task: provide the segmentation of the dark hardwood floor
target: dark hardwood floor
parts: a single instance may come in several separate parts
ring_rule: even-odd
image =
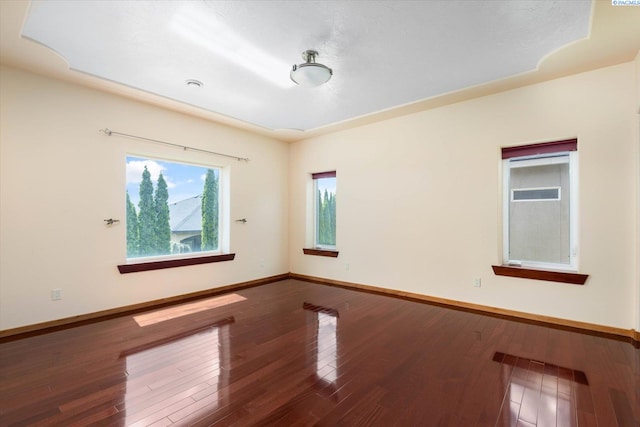
[[[91,425],[138,426],[199,425],[258,425],[501,426],[640,426],[640,350],[623,341],[503,319],[384,296],[292,280],[286,280],[192,303],[0,343],[0,426],[74,426]]]

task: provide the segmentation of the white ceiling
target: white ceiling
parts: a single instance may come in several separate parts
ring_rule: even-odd
[[[610,2],[533,0],[489,1],[137,1],[31,1],[30,7],[2,0],[2,62],[40,71],[55,60],[36,60],[27,48],[23,54],[19,48],[37,42],[61,57],[68,68],[66,78],[96,85],[98,80],[109,91],[131,91],[156,103],[166,100],[175,109],[184,109],[244,127],[254,128],[289,139],[359,121],[363,117],[385,117],[383,113],[476,89],[490,82],[513,81],[520,85],[536,79],[522,80],[521,76],[534,76],[543,61],[564,50],[562,46],[583,46],[572,63],[582,64],[582,69],[633,59],[640,46],[640,20],[628,22],[626,11],[638,19],[637,8],[613,8]],[[309,89],[296,86],[288,77],[292,65],[302,63],[301,52],[309,48],[319,51],[318,61],[332,68],[335,75],[325,86]],[[617,39],[616,49],[596,49],[595,25],[602,20]],[[546,78],[573,72],[560,61]],[[195,78],[205,84],[201,89],[187,86],[184,81]],[[23,25],[8,22],[5,11],[22,18]],[[630,35],[639,35],[634,43],[626,39]]]

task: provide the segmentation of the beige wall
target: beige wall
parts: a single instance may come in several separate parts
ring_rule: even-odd
[[[288,145],[282,142],[88,89],[3,67],[0,73],[0,329],[7,329],[216,287],[288,272]],[[237,254],[235,261],[123,275],[118,274],[116,265],[125,262],[125,157],[127,153],[231,167],[231,220],[246,217],[247,224],[231,223],[231,250]],[[106,127],[123,132],[251,158],[248,163],[117,137],[106,137],[97,131]],[[51,301],[52,288],[62,288],[63,300]],[[102,220],[110,217],[122,220],[117,226],[107,227]]]
[[[278,141],[114,96],[4,67],[0,71],[0,330],[152,300],[292,271],[297,273],[378,286],[615,327],[640,329],[640,286],[638,204],[640,148],[638,129],[640,59],[629,63],[393,119],[288,145]],[[121,275],[115,269],[125,258],[125,224],[107,228],[102,221],[108,217],[124,219],[124,160],[127,152],[231,167],[231,219],[247,217],[247,225],[231,223],[231,248],[238,256],[231,262]],[[490,267],[501,260],[501,210],[500,147],[578,136],[580,172],[580,271],[591,275],[585,287],[494,276]],[[307,173],[337,169],[338,203],[338,259],[302,255],[305,238]],[[107,128],[252,158],[247,164],[137,141],[100,135],[98,129]],[[51,302],[50,290],[61,287],[64,299]],[[475,277],[482,277],[482,288],[472,286]]]
[[[636,245],[638,257],[640,257],[640,50],[635,59],[635,72],[636,100],[637,112],[638,114],[636,118],[637,122],[635,140],[636,138],[636,153],[637,165],[639,165],[636,170],[637,182],[636,202],[637,210],[637,214]],[[640,331],[640,261],[638,261],[636,265],[636,291],[635,295],[636,307],[635,327],[636,331]]]
[[[291,272],[389,288],[567,319],[630,329],[636,325],[638,252],[636,242],[638,180],[636,79],[634,62],[611,67],[393,119],[292,144],[290,152],[290,258]],[[502,262],[500,147],[561,139],[578,137],[579,163],[579,271],[591,275],[584,286],[494,276],[490,265]],[[305,239],[305,192],[308,172],[337,170],[337,259],[302,255]],[[483,280],[480,289],[472,286],[476,276]]]

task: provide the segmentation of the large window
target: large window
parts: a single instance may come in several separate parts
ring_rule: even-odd
[[[335,249],[336,245],[336,171],[312,174],[315,198],[314,205],[314,225],[315,231],[314,244],[315,248],[324,249]]]
[[[126,160],[126,228],[127,258],[132,259],[148,257],[185,256],[185,254],[212,253],[219,252],[224,234],[221,225],[221,168],[197,166],[162,160],[128,156]]]
[[[568,140],[555,142],[507,148],[502,149],[504,188],[503,194],[504,264],[526,267],[568,270],[577,270],[577,140]]]

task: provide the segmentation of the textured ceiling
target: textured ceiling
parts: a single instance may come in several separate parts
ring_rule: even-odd
[[[542,57],[568,43],[587,37],[592,3],[582,0],[560,1],[303,1],[73,1],[33,1],[21,34],[59,53],[73,69],[225,115],[269,129],[313,129],[535,69]],[[318,61],[334,69],[334,77],[327,85],[311,89],[298,87],[289,80],[289,72],[293,64],[302,62],[301,51],[315,48],[320,54]],[[199,89],[185,85],[186,79],[197,79],[205,84]]]
[[[0,0],[0,63],[79,84],[288,141],[294,141],[547,80],[633,60],[640,48],[640,7],[615,7],[610,0],[388,1],[82,1],[46,1]],[[319,61],[334,69],[334,77],[323,87],[308,89],[295,86],[288,78],[292,64],[302,62],[301,51],[314,48],[320,52]],[[205,83],[202,89],[185,86],[186,79],[196,79]]]

